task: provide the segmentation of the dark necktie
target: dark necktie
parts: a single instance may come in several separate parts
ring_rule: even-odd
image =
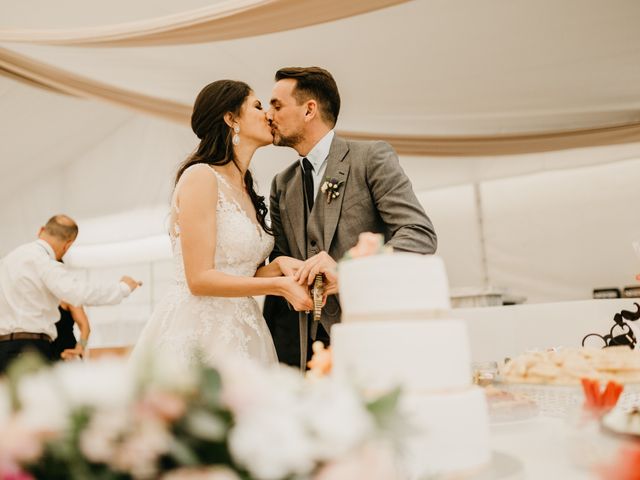
[[[308,210],[310,213],[312,209],[314,202],[314,191],[313,170],[313,166],[307,158],[303,158],[302,162],[303,168],[303,178],[304,182],[305,194]]]

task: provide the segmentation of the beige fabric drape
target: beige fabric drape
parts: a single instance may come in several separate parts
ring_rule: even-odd
[[[40,88],[61,94],[65,94],[67,93],[59,89],[25,76],[12,71],[0,66],[0,75],[7,77],[34,87]]]
[[[420,135],[406,135],[360,132],[340,131],[339,134],[348,138],[364,140],[383,140],[389,142],[400,155],[431,156],[488,156],[540,152],[582,147],[636,142],[640,142],[640,122],[621,125],[598,127],[580,130],[528,134],[464,137],[455,137]],[[103,101],[148,114],[161,117],[179,123],[189,125],[192,106],[173,101],[150,96],[113,86],[36,61],[7,49],[0,48],[0,74],[42,88],[79,97]]]
[[[163,17],[115,25],[58,30],[22,29],[0,29],[0,42],[17,42],[37,44],[55,45],[127,47],[132,46],[150,46],[200,43],[234,39],[284,31],[337,20],[407,2],[407,0],[230,0],[199,9]]]
[[[189,122],[192,107],[178,102],[154,97],[120,88],[60,69],[31,59],[27,57],[0,47],[0,74],[25,82],[32,85],[79,97],[103,101],[180,123]]]
[[[425,156],[489,156],[519,154],[560,150],[565,149],[640,142],[640,122],[619,125],[607,126],[576,130],[510,135],[480,136],[453,136],[405,135],[358,132],[340,132],[343,136],[354,139],[365,140],[384,140],[393,145],[397,152],[404,155]]]

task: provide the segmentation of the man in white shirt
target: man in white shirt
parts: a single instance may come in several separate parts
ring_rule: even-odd
[[[27,349],[37,350],[48,360],[52,360],[52,342],[57,336],[55,324],[59,318],[58,305],[62,301],[72,305],[106,305],[119,303],[142,283],[124,275],[118,283],[89,283],[66,268],[60,261],[77,237],[78,227],[72,219],[65,215],[55,215],[39,231],[37,241],[20,246],[0,260],[0,375],[5,371],[10,362]]]

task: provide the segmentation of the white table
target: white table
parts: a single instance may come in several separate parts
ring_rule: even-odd
[[[491,444],[494,451],[505,453],[523,462],[523,472],[512,479],[537,480],[541,479],[550,480],[598,480],[598,477],[587,463],[600,457],[601,461],[608,463],[614,459],[621,445],[619,441],[600,432],[596,425],[581,429],[573,426],[571,420],[538,416],[534,419],[509,424],[493,425],[491,429]]]

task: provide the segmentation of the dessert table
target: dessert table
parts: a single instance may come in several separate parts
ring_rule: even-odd
[[[463,319],[468,326],[473,362],[501,361],[507,357],[513,358],[528,350],[543,350],[553,347],[579,347],[583,337],[589,333],[596,332],[602,334],[608,333],[613,324],[613,316],[622,310],[635,310],[634,303],[640,299],[590,300],[569,302],[491,307],[453,309],[453,317]],[[491,425],[491,445],[493,451],[502,453],[522,463],[522,467],[517,474],[502,477],[495,475],[486,479],[538,479],[595,480],[602,478],[596,472],[595,463],[608,464],[613,462],[621,445],[620,441],[601,432],[597,424],[581,428],[575,419],[539,415],[531,420]]]

